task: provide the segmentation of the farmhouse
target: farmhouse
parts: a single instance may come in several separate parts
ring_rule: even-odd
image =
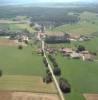
[[[86,60],[93,61],[93,57],[89,54],[84,54],[83,56],[83,60]]]
[[[78,34],[70,34],[70,38],[69,36],[70,40],[76,41],[74,40],[79,40],[80,39],[80,35]]]
[[[65,34],[61,32],[56,33],[58,32],[47,32],[49,33],[45,33],[47,34],[45,40],[46,43],[64,43],[68,42],[69,43],[70,42],[69,38],[69,34]]]
[[[63,53],[64,56],[70,56],[70,54],[74,51],[70,48],[63,48],[59,50],[61,51],[59,52]]]
[[[81,57],[79,53],[73,52],[70,56],[71,58],[76,59],[80,59],[80,57]]]

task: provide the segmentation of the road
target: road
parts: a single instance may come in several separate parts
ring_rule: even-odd
[[[51,73],[55,84],[58,91],[59,95],[61,99],[61,100],[65,100],[62,92],[60,88],[59,87],[58,81],[57,80],[54,74],[51,66],[46,55],[45,50],[45,44],[44,40],[41,40],[42,44],[42,49],[44,53],[44,57],[45,57],[48,63],[48,67]]]

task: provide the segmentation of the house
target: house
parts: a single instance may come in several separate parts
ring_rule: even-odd
[[[50,32],[46,33],[46,35],[45,42],[48,43],[67,43],[65,42],[69,43],[70,42],[69,38],[69,34],[65,34],[61,32],[51,32],[49,33]]]
[[[70,34],[70,40],[74,41],[79,40],[81,36],[78,34]]]
[[[87,50],[83,51],[81,51],[81,54],[89,54],[89,51]]]
[[[81,57],[79,53],[73,52],[74,53],[70,54],[70,57],[74,59],[80,59]]]
[[[42,49],[40,47],[36,52],[38,53],[36,54],[41,54],[42,53]]]
[[[55,53],[56,50],[53,48],[48,48],[45,50],[49,53],[53,53],[51,54]]]
[[[83,60],[93,61],[94,60],[94,56],[90,54],[85,54],[81,57],[83,57]]]
[[[70,48],[63,48],[59,50],[61,51],[59,52],[63,53],[64,56],[70,56],[70,54],[74,51]]]

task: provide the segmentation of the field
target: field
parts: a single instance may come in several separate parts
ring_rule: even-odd
[[[19,31],[27,29],[28,31],[32,33],[32,32],[36,32],[35,31],[33,27],[32,28],[28,25],[30,24],[24,23],[0,23],[0,29],[7,29],[13,32],[14,31]]]
[[[46,98],[48,99],[46,100],[53,100],[55,98],[56,100],[60,100],[59,99],[57,95],[57,91],[55,87],[54,83],[49,84],[43,83],[43,76],[45,76],[45,67],[42,61],[42,56],[38,54],[37,53],[38,45],[32,45],[24,46],[22,50],[18,49],[18,46],[14,44],[15,45],[9,45],[9,41],[12,43],[14,42],[11,40],[1,38],[0,41],[0,70],[2,70],[3,75],[4,76],[0,77],[0,99],[2,98],[2,100],[21,100],[18,98],[23,98],[24,100],[28,100],[27,98],[38,98],[36,99],[40,100],[41,97],[42,99],[43,100]],[[37,97],[38,95],[38,93],[43,93],[38,97]],[[8,99],[6,98],[10,96],[10,97],[14,99]],[[24,97],[24,94],[26,95],[27,94],[27,97]],[[29,92],[27,93],[22,93],[23,92]],[[5,98],[3,98],[4,94],[5,96]],[[31,96],[30,94],[32,94],[32,97]],[[21,92],[20,95],[19,92],[20,92]],[[7,40],[8,42],[6,42]],[[3,95],[2,93],[3,91]],[[15,93],[16,91],[17,93]],[[36,94],[33,94],[34,93]]]
[[[55,28],[49,31],[59,32],[58,31],[62,32],[66,32],[70,34],[83,34],[81,35],[86,34],[90,34],[96,32],[98,32],[98,27],[97,29],[98,24],[98,20],[97,15],[96,13],[86,12],[80,13],[80,14],[79,18],[80,16],[80,21],[78,23],[74,24],[66,24]]]
[[[15,92],[13,91],[22,92],[26,92],[41,93],[47,93],[45,94],[49,93],[52,94],[56,94],[57,92],[53,83],[49,84],[47,84],[43,83],[42,77],[41,76],[37,76],[23,75],[5,75],[1,77],[0,80],[0,91],[10,91]]]
[[[87,100],[98,100],[98,94],[84,94],[84,95],[86,99]]]
[[[71,42],[69,45],[68,43],[62,44],[48,44],[48,46],[56,48],[66,47],[70,47],[74,49],[79,45],[81,45],[85,46],[86,49],[90,51],[95,52],[97,53],[96,61],[92,62],[79,60],[71,59],[66,58],[59,54],[55,57],[62,71],[62,76],[69,81],[70,85],[71,83],[72,90],[70,94],[66,94],[65,97],[66,100],[96,100],[98,99],[97,96],[93,95],[88,95],[84,96],[84,94],[97,94],[98,92],[98,61],[98,46],[97,48],[98,42],[98,37],[97,37],[95,38],[94,38],[89,41],[85,41],[81,42],[77,41],[75,42]],[[79,23],[75,24],[69,24],[57,27],[52,30],[53,31],[58,33],[58,31],[61,32],[66,32],[70,34],[80,34],[84,35],[87,34],[91,34],[95,32],[98,32],[98,27],[97,29],[98,23],[98,18],[97,18],[95,13],[85,12],[80,15],[80,19],[81,19]]]
[[[53,100],[51,99],[57,100],[53,96],[52,99],[46,98],[48,96],[44,95],[47,94],[50,98],[52,97],[48,95],[51,94],[58,96],[57,95],[57,91],[53,83],[49,84],[44,84],[43,81],[43,77],[45,74],[46,70],[44,65],[42,61],[42,56],[38,54],[37,53],[38,45],[33,44],[32,46],[30,45],[26,46],[21,50],[18,49],[17,45],[12,45],[10,46],[8,42],[3,42],[1,38],[0,40],[0,70],[2,70],[3,74],[3,75],[0,79],[0,90],[7,92],[8,91],[12,92],[11,94],[9,93],[6,95],[10,94],[12,98],[15,91],[21,92],[20,94],[15,94],[14,97],[15,100],[20,100],[17,97],[21,98],[25,100],[29,100],[25,98],[29,98],[28,96],[24,98],[23,98],[24,94],[23,92],[25,92],[44,93],[42,97],[41,98],[37,98],[38,94],[34,94],[34,98],[38,99],[39,100]],[[97,53],[96,61],[92,62],[88,61],[84,61],[80,60],[72,59],[67,58],[58,53],[56,57],[55,57],[62,72],[62,77],[63,77],[68,80],[68,81],[71,85],[72,90],[70,94],[68,94],[64,95],[66,100],[85,100],[86,97],[89,100],[89,96],[83,94],[97,94],[98,92],[98,44],[98,37],[95,37],[89,41],[85,41],[81,42],[78,41],[74,42],[69,43],[71,44],[66,43],[60,44],[49,44],[48,46],[57,48],[66,47],[76,48],[79,45],[83,45],[88,50]],[[72,24],[68,24],[54,28],[54,29],[47,31],[58,32],[66,32],[70,34],[91,34],[95,32],[98,32],[98,18],[96,17],[96,13],[86,12],[84,12],[80,14],[80,20],[78,23]],[[7,29],[12,31],[23,30],[27,29],[29,31],[33,33],[35,30],[28,25],[30,24],[24,23],[2,23],[4,24],[0,24],[0,29]],[[31,94],[25,93],[31,97],[30,99],[32,99]],[[1,93],[0,95],[2,99],[2,97]]]
[[[71,93],[70,93],[66,95],[65,94],[65,99],[68,100],[85,100],[85,97],[83,95],[84,93],[93,94],[95,93],[96,95],[98,92],[98,79],[97,81],[98,77],[98,46],[97,48],[98,41],[98,37],[95,38],[89,41],[79,42],[73,42],[70,44],[58,44],[60,45],[56,44],[49,44],[50,47],[60,48],[61,47],[70,47],[75,48],[75,46],[82,45],[83,45],[87,48],[86,49],[97,53],[97,58],[96,58],[97,60],[93,62],[79,60],[73,59],[69,59],[65,57],[64,57],[60,54],[59,54],[55,57],[62,71],[62,76],[66,79],[68,80],[71,85],[72,89]],[[97,100],[95,99],[94,99],[92,100]]]
[[[58,96],[54,94],[48,94],[36,93],[22,92],[0,92],[0,100],[59,100]]]
[[[72,92],[69,94],[65,95],[66,100],[85,100],[84,96],[82,95],[85,93],[92,93],[90,94],[98,93],[98,80],[97,82],[98,75],[97,70],[98,72],[98,61],[93,62],[79,60],[69,59],[64,57],[59,54],[56,57],[58,63],[60,68],[61,68],[62,72],[62,76],[66,79],[68,80],[71,85],[72,89]],[[73,47],[74,49],[75,45],[77,45],[81,44],[85,46],[86,48],[87,49],[94,52],[97,52],[97,57],[96,59],[98,60],[98,47],[96,46],[98,43],[98,38],[95,38],[90,41],[84,42],[76,42],[69,44],[61,44],[57,45],[57,44],[50,45],[50,46],[58,48],[63,47]],[[95,100],[97,99],[93,99],[91,100]]]
[[[59,55],[56,57],[60,67],[62,70],[62,76],[66,79],[68,80],[71,85],[72,89],[71,93],[65,96],[66,99],[69,100],[85,100],[83,96],[83,93],[98,93],[98,82],[97,77],[98,79],[97,75],[98,76],[97,70],[98,72],[98,62],[83,62],[82,60],[78,60],[68,59],[63,57]]]
[[[19,74],[19,75],[23,74],[21,75],[43,75],[44,66],[42,62],[42,57],[38,55],[36,54],[38,53],[33,53],[32,55],[33,49],[33,47],[27,46],[29,47],[24,47],[23,50],[19,50],[17,46],[16,47],[14,46],[15,47],[10,46],[12,47],[6,46],[0,46],[0,69],[4,70],[3,71],[3,74],[9,74],[7,75],[11,74],[14,75],[12,74],[16,75]]]

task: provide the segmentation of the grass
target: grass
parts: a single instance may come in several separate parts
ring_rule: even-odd
[[[24,46],[23,50],[19,50],[18,47],[12,47],[0,46],[0,69],[3,70],[3,74],[7,74],[10,75],[8,74],[17,75],[43,75],[44,71],[44,66],[42,61],[42,57],[40,55],[36,54],[35,49],[34,47],[29,47],[31,46],[25,47]]]
[[[68,100],[72,100],[73,97],[73,100],[84,100],[82,94],[85,93],[98,93],[98,79],[97,81],[98,71],[97,73],[98,69],[98,62],[90,62],[86,61],[84,62],[81,60],[77,60],[69,59],[65,58],[60,55],[59,55],[55,58],[57,58],[57,62],[58,62],[60,67],[62,71],[62,76],[69,81],[70,85],[71,83],[72,90],[71,94],[69,94],[65,96],[67,99]]]
[[[43,76],[44,76],[46,71],[45,70],[45,65],[44,67],[42,56],[37,54],[37,49],[38,49],[37,45],[33,45],[35,44],[31,45],[33,46],[29,45],[25,47],[21,50],[18,49],[18,46],[0,46],[0,71],[1,69],[3,74],[0,78],[0,91],[18,91],[29,92],[46,93],[57,93],[57,91],[55,87],[54,83],[48,84],[44,83],[43,80]]]
[[[58,31],[62,32],[66,32],[70,34],[90,34],[96,32],[98,32],[98,30],[97,26],[98,24],[91,24],[93,23],[87,22],[79,22],[81,23],[73,24],[69,24],[61,26],[58,27],[52,30],[53,31],[59,32]]]
[[[33,92],[37,93],[35,92],[40,93],[57,93],[57,91],[53,83],[49,84],[47,84],[43,83],[42,77],[36,76],[30,76],[16,75],[11,76],[13,75],[5,75],[1,77],[0,78],[0,90],[5,91],[18,91],[22,92],[20,91],[25,92]]]
[[[65,95],[65,99],[68,100],[85,100],[84,96],[83,98],[83,93],[98,93],[98,62],[95,61],[95,62],[84,61],[80,60],[69,59],[64,57],[59,54],[56,57],[56,61],[57,61],[60,68],[61,68],[62,74],[63,77],[68,80],[71,85],[72,90],[70,94]],[[64,47],[71,47],[73,48],[78,45],[83,45],[87,48],[86,49],[97,53],[97,58],[95,59],[98,59],[98,46],[97,48],[98,41],[98,37],[95,38],[89,41],[79,42],[73,42],[70,44],[58,44],[60,45],[56,44],[51,44],[48,46],[57,48]]]
[[[86,12],[84,12],[80,14],[80,21],[78,23],[72,24],[67,24],[54,28],[51,30],[48,31],[57,32],[58,34],[58,30],[60,32],[64,32],[65,33],[66,32],[70,34],[83,34],[81,35],[86,34],[90,34],[96,32],[98,32],[98,27],[97,29],[98,23],[98,19],[96,15],[96,13]]]
[[[28,31],[32,33],[35,32],[34,28],[32,28],[28,25],[30,24],[24,23],[25,24],[21,23],[17,24],[16,23],[12,23],[10,24],[0,24],[0,29],[9,29],[11,31],[23,30],[27,29]]]

